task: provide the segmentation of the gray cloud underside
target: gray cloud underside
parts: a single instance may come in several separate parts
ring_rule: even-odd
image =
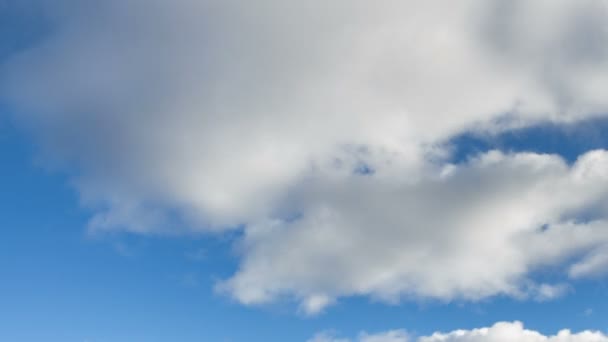
[[[464,130],[501,131],[548,121],[569,122],[601,115],[608,109],[607,9],[605,1],[523,0],[395,1],[372,2],[359,0],[288,2],[271,0],[133,1],[61,1],[50,6],[39,0],[31,3],[48,18],[52,29],[43,40],[3,61],[1,72],[0,96],[16,110],[16,118],[40,143],[45,161],[70,173],[85,205],[96,211],[88,228],[94,232],[121,230],[143,233],[222,231],[244,226],[244,238],[238,242],[242,260],[239,271],[217,287],[243,303],[266,303],[286,295],[301,301],[302,309],[313,314],[341,296],[363,294],[394,302],[405,296],[474,300],[497,294],[548,299],[568,291],[566,284],[535,284],[529,274],[541,267],[562,267],[570,279],[600,274],[608,263],[605,230],[606,153],[600,150],[583,156],[571,167],[553,155],[486,153],[459,165],[445,164],[450,149],[442,143]],[[591,213],[593,219],[582,223],[580,217]]]

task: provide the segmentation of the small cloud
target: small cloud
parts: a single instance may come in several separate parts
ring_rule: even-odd
[[[321,313],[325,308],[333,303],[334,299],[325,295],[313,295],[308,297],[301,303],[300,310],[306,314],[312,316]]]
[[[535,286],[532,290],[532,296],[535,301],[541,302],[553,300],[563,296],[569,292],[571,288],[568,284],[542,284]]]
[[[370,335],[371,334],[363,333],[361,334],[359,340],[361,342],[409,342],[410,340],[409,334],[403,330],[392,330],[383,333]]]

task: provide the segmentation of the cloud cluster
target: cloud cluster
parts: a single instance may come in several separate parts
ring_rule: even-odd
[[[424,336],[416,338],[410,337],[406,332],[398,330],[372,335],[362,333],[356,341],[361,342],[411,342],[415,341],[420,342],[509,342],[513,341],[524,342],[601,342],[608,341],[608,337],[602,333],[597,331],[583,331],[578,333],[574,333],[567,329],[559,331],[556,335],[548,336],[544,335],[536,331],[525,329],[521,322],[498,322],[491,327],[469,330],[458,330],[447,333],[443,333],[437,332],[429,336]],[[333,337],[328,334],[319,334],[307,342],[351,342],[351,339],[342,339]]]
[[[607,212],[604,204],[608,198],[608,151],[594,151],[583,155],[571,167],[555,156],[526,153],[507,155],[494,150],[460,165],[446,165],[436,170],[428,170],[417,179],[400,179],[387,165],[372,176],[353,177],[334,170],[319,171],[291,193],[291,197],[306,214],[292,221],[275,220],[247,228],[242,247],[244,257],[239,272],[223,286],[244,303],[264,303],[285,294],[294,294],[300,299],[304,312],[315,313],[338,297],[346,295],[371,295],[381,300],[397,303],[402,297],[476,300],[498,294],[546,300],[558,296],[568,289],[562,285],[534,284],[527,279],[528,274],[545,266],[559,266],[569,259],[581,260],[570,267],[570,275],[578,275],[585,270],[594,273],[596,261],[608,241],[608,222],[603,219]],[[577,221],[583,214],[590,215],[588,223]]]
[[[43,12],[51,28],[45,38],[5,60],[0,69],[0,98],[15,109],[16,117],[40,143],[47,161],[71,174],[85,205],[95,210],[90,231],[124,230],[142,233],[216,231],[245,227],[239,246],[243,262],[234,276],[218,287],[244,303],[265,303],[286,295],[300,299],[303,311],[315,313],[343,295],[363,294],[394,302],[405,296],[476,299],[498,294],[546,299],[564,293],[564,284],[535,284],[528,275],[539,267],[560,265],[568,258],[579,258],[567,271],[572,278],[594,275],[605,266],[605,151],[596,151],[581,157],[572,168],[555,156],[488,152],[460,165],[446,164],[445,140],[467,130],[506,130],[545,121],[574,121],[607,112],[608,62],[608,9],[604,0],[496,0],[418,1],[386,0],[374,3],[362,0],[313,1],[175,0],[59,1],[31,1],[38,15]]]

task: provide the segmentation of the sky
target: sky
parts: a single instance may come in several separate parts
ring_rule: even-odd
[[[0,0],[0,341],[146,342],[151,341],[451,342],[608,342],[608,117],[608,3],[604,0],[507,0],[401,1],[155,0]]]

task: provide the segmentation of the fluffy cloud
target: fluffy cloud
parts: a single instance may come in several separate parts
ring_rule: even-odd
[[[524,329],[523,324],[519,322],[507,323],[509,322],[500,322],[489,328],[485,328],[470,330],[458,330],[446,334],[442,333],[436,333],[428,337],[422,337],[417,341],[422,342],[486,342],[505,342],[510,341],[533,342],[597,342],[608,341],[608,336],[596,331],[585,331],[578,333],[573,333],[569,330],[562,330],[555,335],[551,336],[547,336],[535,331]]]
[[[254,3],[240,0],[220,1],[66,1],[51,6],[40,0],[38,12],[46,13],[52,28],[47,38],[5,62],[2,72],[2,97],[15,106],[47,150],[49,157],[72,168],[85,203],[100,210],[92,225],[93,229],[123,229],[145,232],[162,229],[175,211],[196,229],[223,229],[275,214],[278,199],[314,162],[331,160],[347,145],[385,151],[383,158],[402,163],[403,174],[420,164],[426,148],[460,131],[493,123],[501,128],[544,120],[571,120],[606,111],[608,103],[602,91],[608,86],[606,10],[605,1],[492,1],[470,0],[425,2],[386,0],[380,4],[359,0],[289,2],[265,0]],[[510,120],[495,121],[508,113]]]
[[[607,211],[599,206],[608,198],[608,177],[604,171],[608,165],[608,151],[594,151],[580,157],[574,165],[568,166],[557,156],[532,154],[507,155],[494,151],[459,165],[447,165],[435,170],[429,170],[415,179],[401,179],[386,166],[372,176],[353,177],[335,170],[319,170],[320,175],[312,176],[291,192],[291,198],[305,214],[292,221],[272,221],[250,227],[246,232],[242,247],[243,259],[239,272],[222,286],[244,303],[263,303],[285,294],[292,294],[299,298],[305,311],[315,313],[338,297],[345,295],[369,295],[393,303],[404,297],[427,297],[448,300],[455,298],[475,300],[498,294],[549,300],[567,290],[563,285],[535,284],[526,279],[528,274],[544,266],[558,266],[570,257],[583,257],[581,263],[573,266],[572,271],[596,260],[595,252],[585,257],[588,251],[602,251],[608,241],[608,221],[603,220]],[[576,218],[593,206],[598,219],[588,222],[577,222]]]
[[[305,312],[316,312],[343,295],[368,294],[391,302],[405,296],[477,299],[496,294],[550,298],[564,292],[562,284],[534,284],[526,276],[540,266],[554,266],[591,248],[595,252],[570,268],[570,277],[594,273],[605,264],[601,246],[604,241],[605,152],[585,154],[572,168],[555,156],[488,153],[461,165],[445,165],[443,142],[465,130],[504,130],[548,120],[572,121],[608,112],[607,6],[603,0],[550,0],[366,1],[362,0],[312,1],[176,0],[60,1],[31,1],[37,15],[45,15],[51,28],[47,36],[3,62],[0,72],[0,97],[15,110],[17,119],[38,139],[48,162],[70,172],[85,204],[97,211],[89,226],[92,231],[123,230],[145,233],[222,230],[246,226],[240,248],[243,261],[237,273],[219,287],[244,303],[264,303],[286,294],[300,299]],[[594,222],[577,222],[578,215],[591,210],[596,215]]]
[[[391,331],[373,335],[369,335],[364,333],[356,340],[359,342],[411,342],[415,341],[420,342],[509,342],[513,341],[524,342],[601,342],[608,341],[608,336],[596,331],[584,331],[577,333],[573,333],[569,330],[562,330],[555,335],[550,336],[546,336],[536,331],[524,329],[523,323],[518,322],[499,322],[491,327],[469,330],[458,330],[447,333],[442,333],[438,332],[431,335],[417,338],[410,338],[404,331]],[[341,339],[332,337],[327,334],[320,334],[307,342],[350,342],[350,339]]]

